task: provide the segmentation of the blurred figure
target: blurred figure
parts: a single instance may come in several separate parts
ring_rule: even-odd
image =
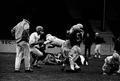
[[[83,39],[83,43],[85,46],[85,55],[84,55],[86,59],[86,61],[88,61],[88,57],[92,57],[91,56],[90,52],[91,54],[91,48],[93,41],[93,40],[89,33],[88,32],[84,34]]]
[[[20,22],[11,30],[12,34],[14,34],[16,42],[16,52],[15,67],[15,72],[20,72],[20,68],[21,60],[24,59],[25,63],[25,72],[32,72],[32,69],[30,67],[30,56],[29,43],[28,44],[29,40],[29,23],[26,19],[22,19],[24,20]]]
[[[115,53],[116,51],[120,56],[120,36],[117,37],[119,38],[113,38],[114,46]],[[119,66],[119,70],[116,72],[120,73],[120,64]]]
[[[115,51],[112,56],[110,56],[106,57],[104,61],[105,61],[104,65],[102,66],[103,74],[103,75],[108,74],[114,74],[119,73],[119,69],[120,61],[120,56],[117,52],[116,54],[116,51]]]
[[[101,58],[101,44],[106,42],[104,40],[102,37],[101,38],[98,32],[96,33],[95,34],[95,47],[94,51],[95,53],[94,57],[96,58],[98,58],[96,57]]]
[[[119,55],[120,53],[120,36],[117,38],[113,38],[114,45],[114,49]]]

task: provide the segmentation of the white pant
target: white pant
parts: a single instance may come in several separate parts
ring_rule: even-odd
[[[25,63],[25,70],[29,70],[30,68],[30,55],[29,44],[27,42],[23,41],[18,44],[16,44],[16,53],[15,66],[15,70],[19,70],[20,68],[21,60],[24,59]]]
[[[81,67],[76,64],[78,63],[74,63],[76,62],[71,58],[69,58],[70,64],[70,66],[71,70],[75,70],[75,68],[78,69]]]
[[[31,47],[30,50],[30,52],[32,52],[38,56],[43,56],[43,53],[38,49],[34,46],[35,47]]]
[[[94,51],[96,52],[94,53],[100,53],[101,45],[102,44],[97,44]]]

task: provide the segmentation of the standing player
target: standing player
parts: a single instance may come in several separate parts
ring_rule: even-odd
[[[24,20],[19,23],[11,30],[12,34],[14,34],[16,42],[16,52],[15,67],[15,72],[20,72],[20,68],[21,60],[24,59],[25,63],[25,72],[33,72],[31,68],[30,70],[30,56],[29,43],[28,45],[29,39],[29,23],[26,19],[22,19]]]
[[[85,56],[86,58],[91,57],[91,53],[90,55],[91,51],[91,47],[93,42],[92,40],[93,40],[91,36],[90,37],[90,33],[85,33],[83,38],[83,42],[85,46]]]
[[[95,50],[94,48],[95,53],[94,57],[96,58],[98,58],[96,57],[101,58],[101,47],[102,43],[105,43],[104,39],[101,37],[100,36],[98,32],[94,34],[96,35],[95,38],[95,42],[96,46],[95,44]]]

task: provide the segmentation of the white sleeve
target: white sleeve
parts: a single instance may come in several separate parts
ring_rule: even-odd
[[[107,63],[107,58],[106,59],[105,57],[104,62]]]
[[[11,33],[14,37],[15,36],[16,26],[11,29]]]
[[[30,36],[29,40],[29,44],[31,44],[35,43],[35,36],[33,32]]]
[[[16,27],[16,26],[11,29],[11,34],[14,30],[15,32]]]
[[[53,41],[54,37],[52,36],[48,36],[50,37],[47,37],[45,42],[43,43],[46,44],[47,44]]]

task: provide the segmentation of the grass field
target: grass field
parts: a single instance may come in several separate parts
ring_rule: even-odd
[[[101,59],[90,59],[89,64],[88,66],[81,66],[81,70],[82,69],[80,72],[74,73],[67,72],[63,72],[60,70],[60,66],[58,65],[41,65],[42,68],[34,68],[34,72],[32,73],[24,73],[24,64],[22,64],[21,69],[21,73],[14,73],[14,64],[15,54],[0,54],[0,81],[120,81],[120,75],[102,75],[102,73],[101,68],[104,62],[104,58],[107,56],[103,55]]]

